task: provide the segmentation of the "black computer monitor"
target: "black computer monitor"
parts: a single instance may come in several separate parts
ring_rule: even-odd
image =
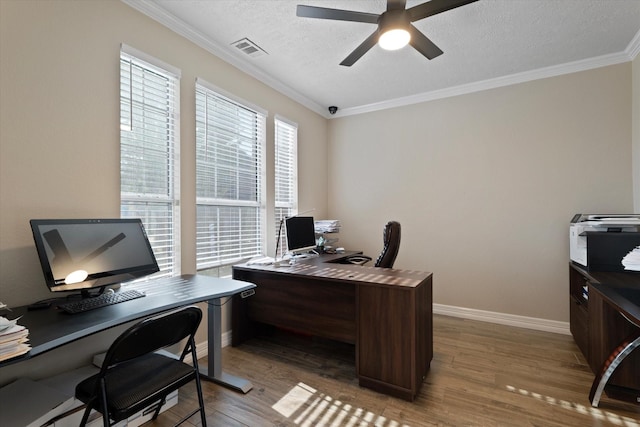
[[[135,279],[160,271],[142,223],[140,219],[33,219],[30,223],[37,251],[47,286],[52,291],[64,291],[83,290],[83,294],[88,295],[88,288],[100,288],[100,292],[107,286]]]
[[[287,249],[292,254],[298,254],[311,251],[316,248],[315,230],[313,217],[295,216],[293,217],[285,218],[285,223],[287,243]]]

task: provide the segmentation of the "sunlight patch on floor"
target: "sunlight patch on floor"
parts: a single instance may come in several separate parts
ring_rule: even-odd
[[[303,427],[315,426],[342,427],[368,426],[385,427],[408,427],[408,425],[400,423],[394,420],[390,420],[365,409],[346,404],[327,395],[301,382],[287,392],[272,408],[285,417],[293,419],[294,423]]]
[[[508,385],[507,384],[506,389],[511,392],[530,397],[547,403],[553,405],[558,406],[571,411],[590,416],[595,419],[609,422],[617,426],[630,427],[640,427],[640,422],[629,417],[621,416],[611,412],[588,406],[560,399],[523,389]]]

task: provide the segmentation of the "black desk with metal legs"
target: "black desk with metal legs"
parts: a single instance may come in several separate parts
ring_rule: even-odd
[[[29,359],[56,348],[101,331],[162,312],[187,305],[206,301],[208,305],[208,366],[199,368],[204,378],[244,393],[248,392],[253,387],[249,381],[224,373],[221,364],[221,316],[222,298],[229,297],[255,287],[253,284],[231,279],[223,279],[198,275],[183,275],[178,277],[158,279],[127,285],[127,289],[136,289],[145,292],[145,297],[77,314],[69,315],[53,307],[48,309],[28,311],[26,306],[12,309],[12,317],[22,316],[19,323],[29,329],[29,339],[32,349],[26,355],[5,361],[0,363],[0,368]]]

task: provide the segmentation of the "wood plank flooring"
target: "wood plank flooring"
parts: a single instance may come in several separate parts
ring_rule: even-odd
[[[571,336],[562,335],[443,316],[434,315],[434,356],[429,373],[415,402],[407,402],[359,387],[355,375],[354,346],[297,335],[277,333],[255,338],[238,347],[223,348],[223,367],[226,372],[249,379],[255,388],[245,395],[208,382],[203,382],[208,426],[378,426],[382,427],[429,426],[640,426],[640,407],[603,397],[599,408],[592,408],[587,399],[593,376]],[[195,386],[187,385],[180,391],[180,402],[149,425],[165,426],[174,423],[195,406]],[[185,425],[198,425],[198,417],[192,417]]]

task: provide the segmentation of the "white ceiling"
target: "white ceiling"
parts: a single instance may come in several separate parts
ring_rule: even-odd
[[[409,46],[397,51],[384,51],[376,45],[350,68],[338,64],[377,28],[375,24],[302,18],[296,16],[296,4],[361,11],[378,14],[386,11],[386,0],[122,0],[126,3],[313,110],[328,117],[327,107],[333,105],[340,107],[336,117],[413,103],[632,60],[640,50],[640,0],[482,0],[418,21],[413,24],[443,50],[444,54],[430,61]],[[267,53],[252,58],[234,47],[232,43],[247,37]],[[421,3],[425,0],[407,0],[407,8]]]

